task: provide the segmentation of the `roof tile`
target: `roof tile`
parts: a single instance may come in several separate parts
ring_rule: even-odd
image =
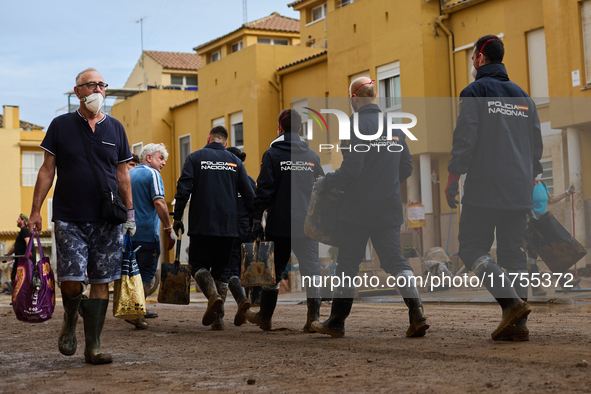
[[[25,121],[19,120],[21,129],[25,130],[28,128],[30,128],[32,130],[43,130],[44,128],[43,126],[39,126]],[[3,115],[0,114],[0,128],[3,128],[4,126],[3,119]]]
[[[159,51],[144,51],[145,53],[166,69],[185,70],[190,70],[197,71],[201,66],[201,57],[195,53],[166,52]]]
[[[194,48],[194,50],[198,50],[224,38],[244,28],[256,30],[275,31],[300,33],[300,20],[283,16],[276,12],[273,12],[272,14],[266,17],[250,22],[244,24],[236,30],[200,45]]]

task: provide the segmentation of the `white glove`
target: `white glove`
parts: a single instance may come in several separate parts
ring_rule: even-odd
[[[136,231],[135,216],[135,212],[133,209],[127,211],[127,219],[126,223],[123,224],[123,234],[129,232],[130,236],[134,235]]]
[[[571,184],[569,188],[565,191],[566,196],[569,196],[575,193],[575,185],[573,184]]]
[[[174,246],[177,240],[177,236],[175,232],[173,231],[172,226],[170,227],[165,229],[165,233],[167,237],[168,241],[168,250],[171,250]]]

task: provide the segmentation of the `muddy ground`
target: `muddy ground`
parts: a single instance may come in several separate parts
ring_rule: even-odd
[[[206,305],[202,296],[196,296],[188,307],[150,303],[150,308],[161,316],[150,321],[149,330],[140,330],[108,314],[102,338],[102,349],[112,353],[114,361],[111,365],[93,366],[83,362],[83,323],[78,321],[79,348],[75,356],[62,356],[56,348],[63,310],[59,299],[53,319],[41,324],[28,324],[17,321],[10,306],[8,295],[0,297],[0,393],[63,393],[260,392],[450,392],[591,392],[591,367],[582,366],[584,360],[591,362],[591,302],[587,300],[563,300],[561,304],[533,303],[529,322],[531,342],[491,342],[490,335],[498,323],[501,309],[491,303],[426,303],[425,308],[432,326],[425,338],[408,339],[404,335],[407,325],[407,309],[395,296],[383,303],[356,302],[346,325],[346,338],[334,339],[322,335],[301,333],[307,308],[283,296],[276,311],[273,330],[267,333],[248,323],[241,327],[232,326],[231,319],[237,307],[229,296],[225,331],[214,331],[200,324]],[[321,312],[324,319],[329,315],[330,305],[323,304]]]

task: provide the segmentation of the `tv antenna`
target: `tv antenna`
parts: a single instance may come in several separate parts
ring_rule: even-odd
[[[136,23],[140,23],[141,37],[141,45],[142,59],[141,64],[142,62],[142,68],[144,68],[144,59],[143,40],[143,20],[147,18],[147,16],[145,16],[136,21]]]

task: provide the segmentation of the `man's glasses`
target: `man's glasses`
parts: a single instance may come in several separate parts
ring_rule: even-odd
[[[77,87],[79,87],[86,86],[88,89],[93,90],[98,86],[100,90],[104,91],[105,90],[106,90],[108,86],[109,85],[103,82],[88,82],[88,83],[77,85]]]

